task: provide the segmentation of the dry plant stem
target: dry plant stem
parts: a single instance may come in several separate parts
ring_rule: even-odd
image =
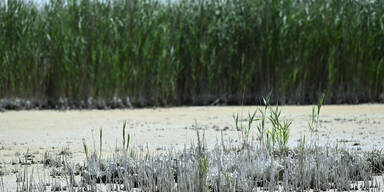
[[[102,159],[102,141],[103,143],[102,137],[103,135],[102,128],[100,128],[99,137],[99,159]]]

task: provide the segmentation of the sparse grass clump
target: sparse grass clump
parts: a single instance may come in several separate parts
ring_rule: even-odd
[[[146,191],[219,191],[227,190],[234,191],[250,191],[254,190],[265,191],[273,190],[282,191],[306,191],[311,189],[319,191],[334,190],[350,191],[349,190],[377,189],[375,185],[379,178],[374,177],[383,172],[379,170],[379,174],[374,170],[380,167],[373,165],[372,160],[376,164],[383,161],[376,161],[381,154],[374,154],[350,151],[333,148],[316,147],[300,145],[296,148],[290,148],[286,154],[272,153],[260,147],[258,142],[250,142],[247,148],[231,144],[232,148],[227,146],[223,147],[219,144],[210,150],[204,148],[203,140],[196,146],[185,147],[182,151],[170,151],[164,154],[150,155],[141,155],[137,153],[130,155],[123,153],[116,154],[113,159],[106,159],[100,164],[94,160],[88,161],[82,177],[85,185],[91,188],[97,188],[97,186],[112,187],[129,190],[134,188]]]
[[[130,107],[132,102],[135,106],[197,104],[210,104],[218,99],[219,103],[240,104],[245,87],[244,104],[254,104],[259,102],[257,97],[271,90],[281,97],[272,99],[281,103],[315,103],[317,94],[324,91],[328,94],[327,103],[383,101],[384,85],[384,3],[380,0],[345,0],[315,1],[286,0],[180,0],[171,2],[151,0],[60,0],[51,0],[49,4],[40,5],[31,1],[12,0],[0,2],[0,99],[0,108],[13,108],[52,107],[105,108]]]

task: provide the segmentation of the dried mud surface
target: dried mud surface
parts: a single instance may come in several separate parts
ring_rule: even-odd
[[[240,132],[236,131],[232,117],[236,112],[240,115],[242,122],[246,127],[248,114],[256,110],[258,106],[235,107],[223,106],[213,107],[188,107],[118,110],[86,110],[80,111],[76,110],[60,111],[49,110],[31,111],[9,111],[0,113],[0,175],[4,176],[5,187],[15,182],[17,171],[21,169],[25,153],[29,153],[29,162],[33,164],[42,161],[46,153],[58,157],[64,153],[68,153],[74,162],[81,162],[85,159],[82,142],[84,138],[91,151],[98,148],[99,142],[99,128],[103,129],[103,146],[105,157],[112,153],[117,146],[121,146],[122,140],[122,124],[127,121],[127,132],[131,134],[131,143],[144,151],[160,152],[172,147],[179,149],[196,141],[196,129],[204,132],[208,146],[213,146],[221,137],[222,132],[225,140],[232,140],[236,143],[240,138]],[[327,105],[323,107],[320,115],[321,125],[318,134],[320,145],[336,145],[354,150],[380,150],[384,148],[384,104],[366,104],[364,105]],[[308,124],[313,106],[281,106],[283,119],[293,120],[290,131],[291,135],[289,145],[298,146],[298,140],[304,135],[309,136]]]

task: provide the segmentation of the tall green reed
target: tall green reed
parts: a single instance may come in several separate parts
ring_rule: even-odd
[[[164,3],[153,0],[134,0],[130,1],[116,0],[89,0],[85,1],[73,0],[50,1],[50,4],[41,5],[31,2],[19,0],[0,2],[0,98],[28,98],[45,99],[49,105],[56,105],[61,97],[68,100],[68,105],[80,106],[89,104],[88,98],[105,100],[108,104],[115,97],[123,99],[129,97],[136,106],[153,105],[207,104],[219,98],[226,104],[239,104],[242,100],[243,91],[246,87],[245,104],[260,103],[260,97],[271,90],[281,97],[272,99],[284,103],[314,103],[318,93],[327,92],[327,103],[379,101],[384,90],[384,32],[384,3],[380,1],[359,1],[347,0],[343,1],[257,0],[182,0],[172,3]]]

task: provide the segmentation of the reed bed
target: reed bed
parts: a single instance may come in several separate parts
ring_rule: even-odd
[[[52,0],[46,4],[39,4],[33,1],[13,0],[0,2],[0,95],[3,107],[14,108],[18,100],[21,106],[50,108],[60,106],[80,108],[94,108],[160,105],[192,105],[209,104],[215,101],[225,104],[259,104],[261,97],[271,90],[280,97],[272,98],[273,102],[297,104],[314,103],[318,95],[323,92],[328,95],[326,103],[380,102],[384,100],[384,2],[379,0],[332,0],[328,1],[276,0],[184,0],[172,1],[140,0]]]
[[[172,150],[162,155],[141,155],[134,152],[116,154],[113,158],[102,160],[96,158],[90,160],[86,163],[87,167],[83,170],[81,179],[76,185],[83,186],[87,189],[95,189],[103,187],[110,190],[128,190],[139,189],[143,191],[311,191],[360,191],[379,191],[383,190],[382,179],[383,154],[378,151],[369,153],[361,153],[341,149],[309,146],[293,148],[288,154],[283,154],[276,151],[272,154],[255,143],[251,144],[246,148],[238,147],[227,143],[224,145],[218,144],[211,150],[206,149],[204,145],[198,145],[187,147],[182,151],[176,152]]]

